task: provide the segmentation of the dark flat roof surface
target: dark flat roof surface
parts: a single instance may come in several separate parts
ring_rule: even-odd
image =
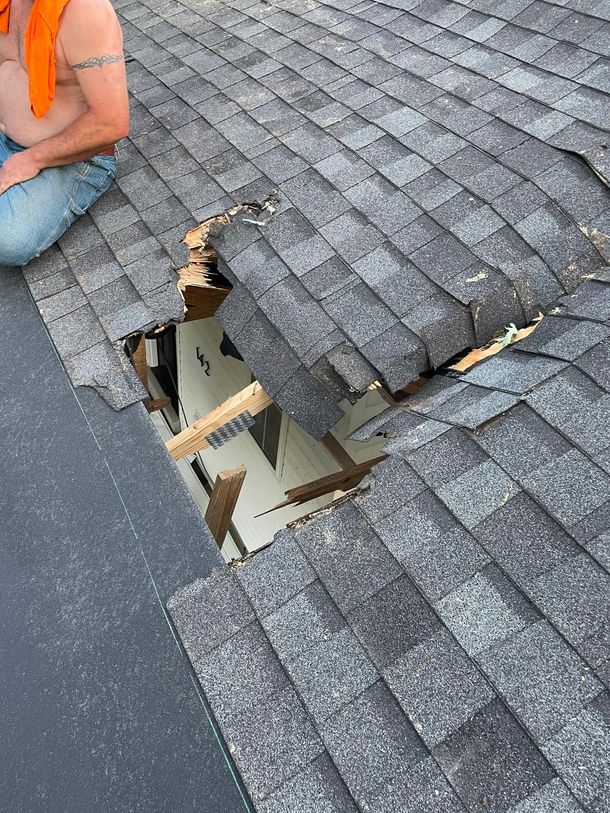
[[[0,718],[3,722],[0,749],[0,809],[14,813],[82,813],[128,811],[198,811],[230,813],[248,810],[228,756],[219,743],[189,665],[178,646],[162,605],[179,584],[209,571],[221,558],[141,404],[116,413],[91,389],[73,390],[19,272],[0,269],[0,322],[3,336],[0,368],[3,396],[3,450],[0,456]]]

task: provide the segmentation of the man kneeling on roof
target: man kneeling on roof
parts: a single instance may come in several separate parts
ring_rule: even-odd
[[[79,215],[83,214],[109,187],[116,171],[115,142],[127,135],[129,114],[126,77],[120,25],[109,0],[0,0],[0,266],[22,266],[53,244]]]

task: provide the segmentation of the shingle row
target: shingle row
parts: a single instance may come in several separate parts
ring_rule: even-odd
[[[361,357],[359,365],[398,389],[429,366],[436,367],[466,347],[482,344],[509,321],[521,323],[603,263],[604,240],[588,240],[608,212],[607,192],[582,162],[545,144],[556,133],[547,117],[561,115],[562,143],[574,151],[589,146],[600,133],[584,123],[577,130],[563,111],[552,109],[556,98],[523,100],[535,81],[525,79],[517,58],[502,55],[504,22],[498,25],[483,11],[470,13],[458,4],[440,3],[432,19],[426,18],[426,36],[417,24],[428,5],[414,6],[405,14],[385,6],[342,3],[340,9],[314,2],[284,2],[271,8],[255,1],[226,4],[202,16],[195,8],[152,3],[144,14],[139,3],[120,4],[126,24],[126,45],[137,61],[129,67],[136,98],[133,141],[150,163],[123,180],[123,187],[136,198],[144,180],[159,199],[140,214],[156,231],[162,227],[165,210],[177,234],[191,216],[198,220],[227,209],[234,202],[266,197],[275,187],[281,189],[281,209],[264,229],[240,227],[240,235],[215,242],[235,288],[246,288],[226,300],[226,328],[246,293],[254,297],[269,336],[310,391],[320,393],[320,421],[297,406],[295,416],[315,434],[323,434],[338,414],[323,398],[320,386],[328,386],[329,353],[344,345],[353,346]],[[443,34],[468,46],[435,54],[427,47]],[[259,316],[249,332],[231,337],[244,355],[253,354],[246,341],[261,327]],[[286,382],[262,372],[265,386],[277,394]],[[352,392],[355,380],[347,378],[334,389],[332,397]],[[489,72],[491,54],[504,58],[502,70]],[[302,303],[287,319],[281,306]],[[476,60],[454,61],[476,48]],[[294,326],[294,314],[302,312],[301,324]],[[295,402],[296,388],[284,401]],[[486,64],[488,77],[478,72]]]
[[[402,405],[373,420],[367,431],[392,436],[389,459],[377,466],[357,494],[278,535],[272,546],[239,566],[221,593],[214,580],[186,590],[172,601],[171,611],[224,732],[231,742],[258,809],[266,811],[311,810],[404,810],[607,811],[609,774],[610,560],[608,556],[610,474],[605,451],[610,419],[604,408],[610,388],[596,373],[596,364],[607,356],[609,314],[592,320],[569,312],[574,298],[592,310],[609,285],[595,280],[543,321],[531,338],[481,364],[459,379],[437,376]],[[269,769],[248,751],[250,717],[271,734],[263,758],[273,761],[276,785],[257,775]],[[248,595],[248,616],[236,624],[221,610],[237,589]],[[275,700],[234,719],[242,702],[252,706],[251,683],[260,681]],[[274,743],[276,716],[300,743],[299,758]],[[197,619],[189,608],[193,591],[198,597]],[[197,668],[204,647],[206,666]]]

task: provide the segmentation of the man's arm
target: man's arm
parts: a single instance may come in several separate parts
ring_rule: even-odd
[[[108,0],[70,0],[61,18],[59,38],[66,59],[74,70],[87,105],[88,110],[61,132],[9,158],[0,170],[0,194],[12,186],[33,177],[46,167],[59,166],[88,159],[126,135],[128,130],[129,112],[121,28]]]

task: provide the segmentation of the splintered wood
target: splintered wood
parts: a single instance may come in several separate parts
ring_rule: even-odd
[[[286,491],[286,499],[265,513],[270,513],[281,508],[292,505],[300,505],[309,501],[336,491],[348,491],[356,487],[375,465],[386,459],[387,455],[383,455],[361,463],[311,482]]]
[[[254,416],[272,404],[272,399],[256,380],[243,390],[228,399],[213,411],[200,419],[171,439],[166,444],[166,448],[174,460],[178,460],[188,454],[209,448],[208,436],[222,427],[242,412],[247,411]]]
[[[185,321],[212,317],[231,289],[227,286],[219,283],[216,267],[217,257],[213,249],[207,244],[211,226],[215,223],[229,223],[231,212],[209,219],[187,232],[182,241],[189,247],[188,264],[178,270],[179,279],[178,287],[185,301],[186,311]]]
[[[539,313],[538,317],[528,326],[520,330],[508,328],[505,335],[494,340],[482,348],[478,348],[471,351],[462,359],[458,362],[450,366],[448,369],[459,372],[465,372],[476,364],[496,354],[506,347],[523,340],[534,332],[543,318],[543,314]]]
[[[189,248],[188,264],[178,270],[179,279],[178,287],[185,301],[186,311],[185,321],[213,317],[231,289],[217,269],[217,255],[209,243],[211,227],[229,225],[237,214],[252,211],[265,211],[271,215],[275,210],[275,198],[272,196],[261,204],[239,204],[219,215],[211,217],[187,232],[182,240]]]

